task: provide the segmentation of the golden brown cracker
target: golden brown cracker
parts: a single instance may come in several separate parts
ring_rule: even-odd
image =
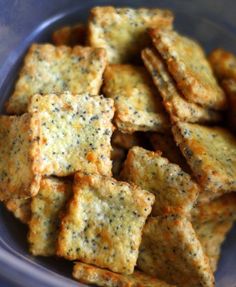
[[[44,175],[49,175],[66,176],[74,173],[79,170],[91,173],[99,173],[107,175],[111,175],[111,170],[112,164],[110,159],[111,147],[111,139],[113,128],[111,121],[114,113],[113,103],[113,99],[107,99],[101,96],[89,96],[88,94],[74,95],[68,93],[59,95],[51,94],[42,96],[38,95],[33,95],[29,108],[30,112],[38,112],[41,124],[40,125],[41,170]]]
[[[178,165],[171,163],[165,158],[160,155],[160,152],[152,152],[139,147],[135,147],[129,150],[121,175],[121,178],[129,182],[132,182],[144,189],[150,191],[155,195],[156,199],[151,213],[155,215],[174,214],[187,214],[189,213],[197,198],[200,189],[196,183],[192,181],[190,176],[181,169]]]
[[[223,110],[226,108],[227,104],[226,98],[224,93],[217,83],[210,65],[207,60],[203,50],[199,44],[191,39],[179,34],[173,30],[167,29],[150,29],[150,34],[154,45],[165,61],[169,71],[183,95],[189,102],[193,102],[208,108],[218,110]]]
[[[120,131],[116,129],[113,134],[112,137],[112,146],[115,146],[119,148],[123,148],[123,149],[127,150],[133,147],[134,146],[138,146],[142,145],[142,141],[140,136],[138,133],[128,134],[123,133]]]
[[[31,217],[31,198],[21,199],[14,198],[5,202],[5,205],[8,210],[13,213],[13,215],[23,223],[26,224],[28,223]]]
[[[236,190],[236,138],[226,129],[218,127],[208,127],[194,124],[179,122],[173,128],[174,138],[192,170],[194,176],[203,189],[213,193],[222,192],[223,191],[228,192]]]
[[[117,8],[110,6],[103,7],[95,7],[90,11],[90,15],[88,23],[88,44],[93,47],[102,47],[107,50],[108,60],[111,63],[127,63],[138,57],[141,50],[143,48],[150,42],[146,30],[149,27],[172,27],[173,15],[169,10],[153,9],[147,9],[143,8],[139,9],[125,8]]]
[[[154,196],[150,193],[127,183],[117,181],[111,178],[95,175],[88,175],[76,173],[73,188],[73,196],[66,214],[62,221],[61,228],[59,235],[57,255],[62,256],[70,260],[79,260],[83,262],[93,264],[103,268],[107,268],[115,272],[130,274],[133,272],[138,255],[138,249],[140,244],[142,231],[146,218],[150,214],[152,205],[154,201]]]
[[[174,81],[170,75],[163,61],[154,49],[145,48],[142,52],[142,58],[147,69],[152,77],[155,84],[163,100],[163,104],[166,110],[169,114],[173,122],[179,121],[196,122],[202,123],[211,122],[217,122],[221,120],[221,115],[217,112],[213,110],[206,108],[202,107],[195,103],[187,101],[182,95],[180,91],[178,90]]]
[[[20,114],[27,111],[27,107],[31,96],[35,94],[47,94],[54,93],[59,94],[68,91],[74,94],[90,93],[94,95],[98,95],[102,81],[102,76],[107,62],[105,49],[100,48],[96,48],[76,46],[72,48],[64,46],[56,47],[50,44],[33,44],[25,56],[24,63],[15,86],[15,89],[6,106],[7,112],[11,114]]]
[[[103,91],[106,96],[114,99],[114,102],[116,110],[114,121],[119,130],[125,133],[132,133],[136,131],[164,131],[169,128],[169,122],[162,106],[161,99],[153,84],[151,79],[143,67],[128,65],[110,65],[106,67],[104,75],[104,82]]]
[[[94,266],[79,262],[76,262],[73,269],[73,277],[79,281],[79,282],[91,285],[95,285],[103,287],[118,287],[116,286],[123,287],[169,287],[173,286],[166,283],[165,282],[141,272],[137,271],[130,275],[118,274],[105,269],[98,268]]]
[[[31,211],[32,215],[29,223],[29,227],[28,240],[30,244],[30,252],[34,255],[39,256],[50,256],[55,255],[56,251],[56,244],[59,230],[60,218],[60,214],[63,210],[68,199],[71,193],[71,183],[61,179],[51,178],[46,178],[41,180],[40,189],[37,195],[32,199],[31,206]]]
[[[228,115],[228,126],[234,131],[236,131],[236,80],[234,79],[225,79],[224,81],[223,79],[222,85],[226,93],[228,100],[229,104]]]
[[[39,147],[39,118],[37,114],[32,115],[28,114],[25,114],[21,116],[0,116],[0,200],[8,200],[14,198],[26,198],[37,194],[41,177],[39,170],[39,156],[40,152]]]

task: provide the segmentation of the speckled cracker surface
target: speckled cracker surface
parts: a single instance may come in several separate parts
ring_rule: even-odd
[[[90,173],[99,173],[107,175],[111,175],[111,162],[110,158],[111,146],[111,138],[113,127],[111,122],[114,113],[113,106],[113,100],[104,98],[101,96],[90,96],[86,94],[80,95],[73,95],[68,93],[60,95],[47,95],[43,96],[37,95],[33,96],[29,108],[30,112],[38,112],[41,122],[40,126],[41,132],[40,146],[41,150],[41,170],[43,174],[48,175],[66,176],[74,173],[79,170]]]
[[[236,139],[230,132],[223,128],[217,127],[208,127],[194,124],[178,122],[173,128],[173,132],[175,139],[187,161],[197,181],[204,189],[214,193],[221,191],[229,192],[236,190]]]
[[[220,221],[216,218],[211,221],[210,221],[203,223],[199,223],[195,222],[193,225],[194,229],[199,240],[205,253],[209,259],[210,265],[212,269],[213,272],[215,272],[217,268],[218,262],[220,257],[221,247],[225,239],[227,234],[231,228],[233,224],[233,219],[226,221]]]
[[[137,265],[139,269],[152,276],[155,276],[171,284],[176,284],[179,286],[189,286],[193,287],[202,286],[214,287],[214,277],[210,267],[208,259],[205,255],[198,239],[190,222],[184,217],[173,215],[168,216],[162,216],[154,218],[149,218],[144,228],[141,246]]]
[[[151,211],[151,206],[154,201],[154,196],[150,193],[139,188],[123,182],[119,182],[111,178],[95,175],[84,175],[76,173],[73,188],[73,196],[66,214],[63,219],[59,236],[57,254],[71,260],[77,259],[85,263],[89,263],[121,273],[132,274],[137,259],[143,226],[147,217]]]
[[[218,79],[231,78],[236,80],[236,56],[233,54],[225,50],[219,48],[214,50],[209,54],[208,58],[214,72]]]
[[[72,47],[76,45],[83,45],[85,44],[86,34],[86,29],[87,29],[86,25],[82,23],[78,23],[78,24],[71,26],[65,26],[60,28],[53,32],[52,36],[52,40],[53,44],[57,46],[64,45]]]
[[[32,215],[31,219],[29,223],[29,227],[28,240],[30,244],[30,251],[33,255],[42,256],[50,256],[55,255],[56,251],[56,244],[58,235],[60,220],[60,213],[64,210],[66,203],[68,199],[71,194],[71,183],[64,180],[60,180],[55,178],[46,178],[41,180],[39,193],[32,199],[31,208]]]
[[[151,79],[143,67],[128,65],[108,65],[104,74],[104,82],[103,91],[106,96],[114,99],[114,102],[116,110],[114,121],[119,130],[125,133],[132,133],[136,131],[148,131],[152,130],[157,131],[165,131],[169,126],[168,118],[167,117],[162,106],[161,99],[153,84]]]
[[[155,151],[159,151],[158,150],[162,152],[162,156],[167,158],[171,163],[174,163],[180,166],[185,172],[190,173],[190,169],[186,162],[185,158],[184,157],[177,146],[171,133],[170,134],[152,133],[149,137],[151,144]]]
[[[225,194],[218,198],[206,203],[199,204],[192,209],[191,214],[192,218],[191,219],[192,222],[203,223],[215,220],[216,218],[218,221],[235,220],[236,220],[236,195],[234,192],[229,194]]]
[[[6,200],[14,198],[25,198],[33,196],[38,193],[40,179],[39,166],[39,119],[37,115],[32,116],[29,114],[25,114],[19,117],[15,116],[0,116],[0,200]]]
[[[121,173],[121,178],[134,183],[142,188],[151,192],[155,195],[156,199],[152,210],[152,214],[157,215],[170,214],[174,213],[183,214],[188,214],[196,200],[199,192],[199,188],[196,183],[192,181],[190,176],[181,169],[178,165],[170,163],[167,159],[161,156],[159,152],[152,152],[139,147],[135,147],[129,150],[123,169]]]
[[[166,66],[160,56],[152,49],[147,48],[142,51],[142,58],[147,69],[152,77],[155,84],[163,100],[163,104],[166,110],[169,114],[173,122],[180,120],[182,121],[203,123],[208,122],[216,122],[221,119],[221,115],[217,112],[207,108],[205,108],[195,103],[187,101],[183,96],[176,86],[173,79],[169,73]]]
[[[135,58],[139,56],[140,51],[150,42],[146,30],[149,27],[172,27],[173,15],[169,10],[150,9],[117,8],[109,6],[107,7],[95,7],[91,10],[88,25],[88,45],[96,47],[102,47],[106,49],[108,57],[108,61],[111,63],[126,63],[131,61]]]
[[[33,44],[30,48],[25,58],[23,67],[20,72],[19,78],[16,84],[15,89],[6,106],[7,112],[13,114],[19,114],[27,111],[27,107],[31,96],[35,94],[62,93],[66,91],[69,91],[74,94],[89,93],[96,95],[98,94],[102,83],[102,76],[107,62],[105,49],[100,48],[96,48],[76,46],[72,48],[64,46],[56,47],[49,44]]]
[[[228,126],[234,131],[236,131],[236,79],[225,79],[222,84],[227,96],[229,104],[228,115]]]
[[[26,224],[29,222],[31,215],[31,198],[21,199],[14,199],[14,198],[5,202],[5,205],[8,210],[13,213],[13,215],[23,223]]]
[[[118,287],[116,286],[123,287],[169,287],[173,286],[166,283],[158,279],[145,274],[141,272],[137,271],[130,275],[118,274],[105,269],[98,268],[94,266],[78,262],[74,264],[73,273],[73,277],[80,282],[87,284],[99,286],[104,287]]]
[[[221,110],[226,108],[226,97],[222,90],[218,85],[211,68],[202,49],[198,43],[189,38],[185,37],[170,29],[150,29],[150,33],[153,43],[158,51],[164,59],[167,65],[169,71],[175,80],[179,89],[180,89],[183,95],[188,101],[193,102],[212,109]]]

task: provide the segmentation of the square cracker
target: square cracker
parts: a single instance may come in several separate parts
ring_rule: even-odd
[[[147,48],[142,51],[142,58],[147,69],[152,77],[155,84],[163,100],[164,107],[169,114],[173,122],[180,120],[190,122],[199,122],[203,123],[208,122],[216,122],[221,119],[221,115],[217,112],[213,110],[206,108],[202,107],[195,103],[190,102],[185,99],[177,88],[175,83],[168,71],[160,56],[152,49]]]
[[[169,71],[175,80],[178,87],[181,91],[183,95],[188,101],[196,103],[206,107],[218,110],[224,110],[226,107],[226,97],[222,90],[217,83],[210,65],[207,60],[203,50],[198,43],[189,38],[185,37],[170,29],[150,29],[150,34],[154,45],[165,61]]]
[[[8,102],[6,108],[8,113],[15,114],[19,114],[27,111],[27,107],[31,96],[35,94],[42,94],[55,93],[59,94],[68,91],[74,94],[90,93],[96,95],[98,94],[102,83],[102,76],[107,62],[105,49],[100,48],[96,48],[76,46],[73,48],[62,46],[56,47],[49,44],[33,44],[30,48],[24,60],[24,65],[20,72],[18,81],[16,83],[15,90]]]
[[[214,50],[209,54],[208,59],[210,63],[215,74],[219,80],[230,78],[236,80],[236,56],[233,54],[229,52],[219,48]]]
[[[220,257],[221,247],[225,239],[227,234],[231,228],[233,224],[233,219],[230,219],[226,221],[220,221],[216,218],[212,220],[204,223],[199,223],[195,222],[193,225],[194,229],[199,240],[202,246],[204,252],[207,256],[209,259],[210,265],[213,272],[215,272],[217,268],[218,262]]]
[[[118,274],[105,269],[98,268],[94,266],[83,263],[78,262],[74,264],[73,273],[73,277],[79,281],[86,284],[99,286],[104,287],[150,287],[175,287],[172,285],[170,285],[158,279],[145,274],[141,272],[137,271],[130,275]]]
[[[175,142],[172,134],[153,133],[149,135],[149,137],[151,144],[155,151],[159,151],[158,150],[162,152],[163,157],[165,157],[172,163],[174,163],[180,166],[185,172],[190,173],[190,169],[184,157],[177,146]]]
[[[139,147],[135,147],[129,150],[129,151],[121,173],[121,178],[134,183],[142,188],[151,192],[155,195],[156,199],[153,207],[152,214],[157,215],[170,214],[174,213],[183,214],[188,214],[196,201],[199,191],[198,185],[192,180],[190,176],[181,169],[178,165],[171,163],[165,158],[161,156],[160,152],[152,152]]]
[[[228,115],[228,125],[232,130],[236,132],[236,79],[225,79],[224,81],[223,79],[222,85],[226,93],[228,100],[229,104]]]
[[[117,181],[111,178],[105,177],[98,175],[88,175],[76,173],[73,188],[73,197],[70,203],[66,214],[62,221],[58,242],[57,255],[62,256],[70,260],[79,260],[86,263],[90,263],[100,267],[107,268],[115,272],[129,274],[133,273],[134,268],[138,255],[138,249],[140,244],[142,231],[146,218],[150,214],[152,205],[154,201],[154,196],[150,193],[127,183]]]
[[[176,215],[170,215],[168,216],[162,216],[149,218],[144,228],[137,266],[142,271],[152,276],[157,277],[171,284],[175,284],[179,286],[194,287],[205,286],[214,287],[214,277],[210,267],[208,259],[204,253],[200,243],[190,222],[184,217]]]
[[[31,217],[31,198],[21,199],[14,198],[9,200],[4,203],[6,207],[9,211],[13,213],[13,215],[23,223],[26,224],[28,223]]]
[[[189,165],[197,181],[203,189],[212,193],[222,192],[223,191],[228,192],[236,190],[236,139],[230,132],[223,128],[217,127],[208,127],[194,124],[179,122],[173,128],[173,132],[175,140],[179,146]]]
[[[106,67],[104,75],[104,82],[103,91],[106,96],[114,99],[114,102],[116,110],[114,121],[119,130],[125,133],[132,133],[136,131],[165,131],[169,126],[168,118],[167,117],[162,106],[161,99],[148,74],[143,67],[128,65],[110,65]]]
[[[72,47],[76,45],[85,45],[86,33],[87,28],[85,24],[81,23],[77,23],[76,25],[70,26],[65,26],[60,28],[53,32],[52,36],[52,40],[53,44],[57,46],[64,45]]]
[[[68,199],[71,194],[71,183],[67,181],[59,179],[53,178],[46,178],[41,180],[40,189],[37,195],[32,199],[31,208],[32,215],[31,219],[29,223],[29,227],[28,240],[30,244],[30,251],[33,255],[42,256],[51,256],[56,254],[56,244],[59,230],[60,218],[60,214],[64,209],[65,206]]]
[[[31,99],[29,107],[30,112],[35,112],[39,113],[40,123],[41,172],[45,175],[49,175],[66,176],[74,173],[80,170],[90,173],[98,173],[111,175],[111,162],[110,158],[111,146],[111,138],[113,127],[111,122],[114,113],[113,104],[113,100],[104,98],[101,96],[90,96],[86,94],[76,95],[72,95],[69,93],[58,95],[52,94],[43,96],[39,95],[34,95]]]
[[[39,170],[39,117],[35,114],[33,117],[29,114],[25,114],[19,117],[17,116],[0,116],[0,200],[6,200],[14,198],[26,198],[37,194],[39,187],[39,183],[41,178]]]
[[[203,203],[199,204],[192,209],[191,214],[191,220],[194,224],[195,222],[199,223],[203,223],[215,220],[216,219],[219,221],[236,220],[236,195],[235,193],[231,193],[229,194],[225,194],[218,198],[211,201],[207,203]]]
[[[138,57],[141,50],[143,48],[149,43],[149,39],[146,30],[149,27],[172,27],[173,15],[169,10],[151,9],[146,9],[118,8],[107,6],[109,7],[95,7],[91,10],[88,25],[88,45],[95,47],[102,47],[106,49],[108,57],[108,61],[111,63],[127,63]]]

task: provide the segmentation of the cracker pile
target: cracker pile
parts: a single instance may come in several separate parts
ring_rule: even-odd
[[[30,253],[36,256],[59,256],[74,262],[73,277],[82,283],[108,287],[151,287],[185,286],[190,287],[214,287],[214,276],[220,256],[221,247],[236,218],[236,139],[233,133],[236,129],[236,56],[218,48],[207,57],[199,43],[177,32],[173,26],[174,15],[171,11],[158,9],[141,9],[106,7],[96,7],[91,10],[87,23],[61,27],[52,34],[52,44],[33,43],[27,53],[12,95],[6,104],[6,115],[0,115],[0,199],[9,211],[29,228],[28,237]]]

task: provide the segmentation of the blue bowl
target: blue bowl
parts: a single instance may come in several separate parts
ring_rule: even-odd
[[[7,1],[0,1],[0,37],[1,41],[0,50],[0,108],[3,112],[3,104],[10,95],[26,50],[32,42],[48,42],[52,31],[65,24],[70,24],[80,21],[86,21],[89,9],[96,5],[110,5],[139,7],[143,6],[150,7],[164,7],[173,10],[176,16],[175,24],[177,29],[183,33],[197,39],[203,45],[207,52],[217,47],[221,47],[236,53],[236,2],[232,0],[223,1],[209,0],[190,1],[186,0],[177,1],[169,0],[156,1],[152,0],[146,1],[123,0],[99,1],[46,0],[36,1],[30,0],[18,1],[11,0]],[[31,256],[27,249],[27,228],[17,221],[4,207],[0,205],[0,286],[31,286],[38,287],[83,286],[71,278],[72,263],[56,258],[44,258]],[[236,287],[236,226],[230,233],[222,248],[222,254],[216,275],[217,287]]]

